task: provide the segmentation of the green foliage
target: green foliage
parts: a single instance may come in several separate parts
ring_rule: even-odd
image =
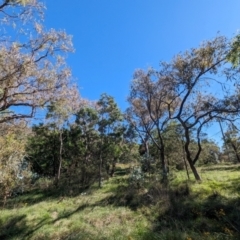
[[[93,183],[97,179],[102,182],[102,178],[107,178],[114,175],[117,161],[129,161],[134,154],[133,134],[132,130],[123,123],[122,115],[113,98],[104,94],[96,104],[87,104],[74,114],[76,120],[66,115],[64,119],[57,114],[61,112],[55,109],[55,105],[50,105],[47,116],[51,121],[48,120],[46,124],[41,124],[33,127],[33,134],[29,139],[27,148],[28,154],[28,159],[32,165],[33,171],[41,175],[55,177],[59,172],[59,168],[63,173],[67,172],[71,178],[76,177],[82,187]],[[67,124],[65,119],[72,119]]]
[[[42,174],[50,176],[54,176],[56,175],[59,162],[59,140],[57,132],[56,132],[48,126],[45,126],[42,124],[37,125],[33,126],[32,130],[33,134],[29,137],[27,147],[27,151],[28,159],[32,166],[33,171],[37,173],[42,175]]]
[[[229,124],[228,127],[227,131],[224,133],[224,137],[223,142],[224,140],[223,149],[223,155],[227,156],[227,161],[238,163],[236,162],[240,162],[240,139],[238,127],[233,124]]]
[[[25,149],[25,144],[26,134],[22,128],[23,124],[20,122],[15,122],[15,125],[7,124],[1,124],[0,129],[0,198],[4,199],[4,205],[8,197],[12,194],[13,190],[18,188],[22,188],[21,191],[23,191],[23,188],[27,183],[31,176],[31,173],[25,159],[26,154]]]
[[[231,49],[228,54],[227,56],[227,60],[231,63],[232,63],[234,67],[237,67],[239,65],[240,61],[240,35],[236,35],[238,36],[235,36],[231,44]]]

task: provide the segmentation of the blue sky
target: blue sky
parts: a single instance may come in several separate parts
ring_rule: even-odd
[[[99,99],[100,94],[105,92],[113,96],[123,111],[127,107],[126,98],[129,92],[129,87],[133,72],[138,68],[142,68],[146,69],[151,66],[157,68],[160,60],[169,61],[175,54],[193,47],[197,47],[202,41],[214,38],[218,34],[233,37],[240,28],[240,0],[195,0],[191,1],[187,0],[75,0],[69,1],[61,0],[55,1],[51,0],[45,1],[47,9],[45,17],[45,26],[48,28],[65,29],[67,33],[73,36],[73,41],[76,52],[68,56],[68,63],[72,70],[73,74],[76,79],[82,96],[91,100],[95,100]]]

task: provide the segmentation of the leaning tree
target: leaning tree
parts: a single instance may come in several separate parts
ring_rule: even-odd
[[[144,100],[139,94],[139,97],[133,95],[131,90],[130,96],[133,96],[131,102],[131,109],[134,105],[134,101],[140,101],[139,105],[143,108],[146,115],[143,119],[149,119],[155,126],[159,126],[161,130],[166,122],[176,121],[180,124],[184,135],[184,147],[187,160],[194,175],[197,180],[201,180],[195,165],[198,160],[202,150],[201,141],[202,131],[207,127],[217,121],[234,121],[240,110],[240,99],[239,91],[240,83],[239,79],[240,68],[238,64],[240,43],[240,38],[237,37],[230,41],[224,37],[219,36],[214,39],[205,42],[198,47],[175,56],[171,62],[160,62],[160,70],[152,70],[144,75],[149,79],[149,83],[146,87],[141,82],[141,92],[144,92]],[[195,152],[191,152],[191,136],[193,136],[197,142],[197,148]],[[158,133],[158,141],[164,146],[161,135]],[[156,110],[160,110],[160,114],[156,114]],[[163,147],[159,149],[164,154]],[[156,85],[157,82],[161,82],[161,85]],[[150,80],[153,76],[154,80]],[[150,132],[146,132],[151,136]]]

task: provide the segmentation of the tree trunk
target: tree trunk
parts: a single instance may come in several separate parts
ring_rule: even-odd
[[[168,169],[167,165],[165,161],[164,149],[161,149],[160,152],[160,159],[162,167],[163,178],[163,182],[167,181],[168,177]]]
[[[184,144],[182,140],[182,148],[183,154],[182,152],[183,156],[183,159],[185,167],[187,174],[188,180],[190,180],[189,172],[188,169],[186,160],[184,148]]]
[[[237,151],[237,147],[235,145],[230,138],[230,142],[231,144],[235,154],[238,162],[240,162],[240,158]]]
[[[102,156],[100,155],[99,169],[99,184],[98,185],[100,189],[102,186]]]
[[[223,131],[222,125],[220,119],[219,122],[218,120],[221,131],[222,135],[226,148],[226,150],[228,150],[228,147],[225,135]],[[228,161],[232,160],[230,158],[229,152],[227,151]]]
[[[62,131],[60,129],[59,138],[60,142],[59,155],[59,165],[58,170],[57,181],[57,185],[60,179],[61,172],[62,162],[62,157],[63,143],[62,135]]]
[[[197,171],[197,170],[194,165],[191,159],[188,159],[189,164],[192,171],[196,180],[199,181],[201,181],[201,178]]]
[[[183,157],[183,159],[185,167],[187,174],[188,180],[190,180],[189,171],[188,170],[187,163],[185,157]]]
[[[184,147],[186,155],[187,160],[193,173],[195,178],[197,181],[201,181],[201,178],[197,171],[197,170],[194,165],[194,163],[191,157],[191,155],[189,149],[190,139],[188,129],[185,128],[185,134],[186,142]],[[195,162],[197,159],[196,157]],[[198,154],[199,156],[199,153]]]
[[[82,186],[86,185],[85,184],[86,176],[86,170],[84,162],[83,165],[81,168],[81,180],[80,181]]]
[[[113,177],[114,172],[115,174],[116,164],[117,160],[114,158],[112,163],[112,167],[109,175],[112,177]]]
[[[55,149],[59,148],[58,147],[56,143],[56,139],[54,135],[53,144],[52,154],[53,160],[53,174],[52,176],[56,178],[57,174],[58,164],[58,157],[56,153]],[[54,133],[55,135],[55,131],[54,129]]]

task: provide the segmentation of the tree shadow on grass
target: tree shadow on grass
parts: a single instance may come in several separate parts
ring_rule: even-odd
[[[60,201],[65,198],[73,197],[73,198],[78,196],[82,194],[85,195],[86,193],[89,195],[93,194],[96,190],[100,190],[93,182],[90,184],[85,186],[81,186],[78,182],[74,182],[70,185],[62,181],[57,188],[54,184],[50,184],[48,187],[41,189],[35,188],[17,196],[8,199],[4,209],[14,209],[21,208],[25,206],[29,206],[40,203],[40,202],[57,200]],[[111,186],[105,191],[113,193],[118,192],[120,187],[128,184],[128,179],[121,177],[117,175],[111,178],[111,182],[112,186]],[[120,175],[124,173],[121,172]]]
[[[33,226],[35,227],[27,225],[26,216],[27,215],[19,215],[21,216],[16,216],[8,219],[5,223],[1,224],[0,229],[0,238],[1,240],[5,240],[16,239],[16,238],[21,239],[31,239],[31,237],[35,232],[36,231],[45,225],[49,223],[48,219],[43,219]]]
[[[23,234],[27,231],[26,220],[26,215],[22,215],[14,217],[13,217],[9,219],[4,223],[1,224],[0,229],[0,239],[2,240],[13,239],[15,235],[16,236],[19,236]]]
[[[75,179],[74,177],[70,178],[66,177],[67,176],[63,176],[58,185],[58,186],[54,185],[54,178],[51,179],[47,178],[41,178],[36,181],[37,185],[33,185],[30,190],[22,194],[20,194],[14,197],[8,198],[6,205],[5,204],[4,209],[13,209],[20,208],[24,206],[30,206],[45,201],[50,201],[59,199],[60,200],[65,197],[75,197],[85,193],[92,194],[94,191],[100,189],[93,184],[97,181],[93,177],[89,182],[89,183],[84,186],[80,184],[79,179]],[[124,184],[127,180],[122,177],[129,174],[131,168],[125,168],[117,167],[113,178],[111,178],[111,183],[116,184]],[[110,189],[114,192],[115,186]],[[0,201],[0,206],[4,204]]]
[[[114,171],[114,176],[124,176],[128,175],[131,171],[131,168],[121,168],[117,167],[115,173]]]
[[[178,232],[185,232],[191,235],[187,235],[193,239],[240,239],[240,198],[228,199],[217,193],[212,194],[203,200],[200,200],[196,194],[186,194],[187,190],[182,194],[175,190],[171,190],[169,193],[169,198],[168,207],[164,211],[160,210],[157,218],[152,230],[153,232],[162,233],[165,231]],[[173,237],[170,239],[186,239],[186,235],[182,238]]]
[[[64,186],[64,184],[63,184],[58,187],[56,187],[52,185],[47,188],[41,189],[33,189],[29,191],[14,197],[8,199],[6,204],[3,209],[12,209],[21,208],[25,206],[30,206],[45,201],[61,200],[66,197],[75,197],[87,191],[91,187],[89,186],[85,186],[83,187],[75,185],[70,186]],[[88,194],[92,194],[89,190]],[[94,190],[92,189],[91,189],[92,192]]]
[[[23,215],[15,217],[8,219],[8,221],[0,226],[0,239],[3,240],[24,239],[24,240],[36,238],[37,239],[54,239],[50,236],[46,237],[47,236],[42,236],[38,238],[37,234],[34,237],[34,233],[45,225],[48,224],[53,224],[58,221],[62,219],[67,218],[76,213],[82,210],[87,206],[83,205],[82,205],[74,211],[65,214],[52,221],[49,221],[49,219],[43,219],[36,224],[37,225],[31,226],[27,225],[26,219],[26,215]],[[69,239],[67,240],[74,239],[97,239],[88,232],[84,229],[77,229],[75,230],[70,230],[66,232],[63,232],[59,234],[57,239]]]
[[[73,215],[78,213],[88,207],[92,207],[92,210],[96,205],[91,205],[86,203],[79,206],[79,207],[72,211],[63,211],[65,212],[59,214],[59,216],[55,219],[44,218],[40,220],[37,224],[34,224],[34,226],[27,224],[26,217],[26,215],[22,215],[10,218],[4,223],[0,225],[0,239],[2,240],[23,239],[32,239],[33,236],[34,238],[34,233],[45,225],[52,225],[61,220],[70,218]],[[74,237],[78,236],[87,236],[89,237],[85,239],[94,239],[91,235],[91,234],[86,232],[83,229],[79,230],[69,230],[69,232],[66,232],[62,233],[62,237],[59,239],[79,239]]]
[[[237,179],[231,180],[231,186],[229,186],[229,189],[232,194],[238,193],[239,195],[240,193],[240,176],[239,179]]]
[[[227,198],[216,192],[203,199],[204,198],[199,198],[199,193],[193,193],[187,184],[181,184],[174,188],[170,188],[159,183],[155,183],[147,192],[141,189],[132,188],[128,186],[119,186],[113,194],[95,204],[99,206],[104,206],[111,205],[115,207],[127,207],[133,211],[140,211],[152,224],[151,230],[144,233],[140,239],[187,239],[187,237],[194,239],[240,239],[240,198]],[[145,211],[146,208],[153,207],[154,212]],[[239,182],[236,182],[236,186],[239,186]],[[233,191],[237,191],[235,187]]]
[[[206,167],[205,167],[201,170],[202,172],[207,171],[240,171],[240,164],[232,164],[230,165],[214,165],[213,167],[213,165]]]
[[[61,214],[60,212],[59,216],[56,219],[52,221],[53,224],[58,221],[64,219],[68,218],[77,213],[84,210],[84,209],[88,207],[92,207],[92,208],[96,205],[91,205],[86,203],[79,206],[79,207],[72,211],[65,211],[65,212]]]

